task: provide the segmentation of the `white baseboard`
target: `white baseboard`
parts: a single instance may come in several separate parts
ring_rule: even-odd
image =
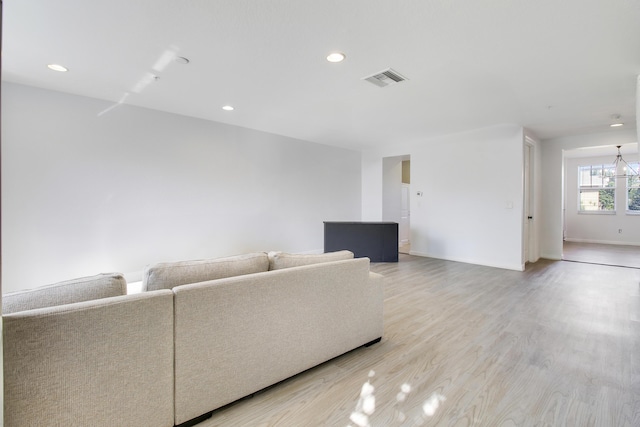
[[[583,243],[605,244],[612,245],[636,246],[640,246],[640,242],[630,242],[610,241],[600,240],[584,239],[568,238],[563,239],[568,242]]]
[[[554,261],[560,261],[562,260],[562,256],[558,256],[557,254],[551,254],[541,253],[540,258]]]
[[[482,262],[472,259],[453,258],[449,257],[434,256],[433,254],[425,253],[420,252],[411,250],[410,255],[425,257],[463,263],[503,269],[519,271],[525,271],[525,264],[515,264],[511,265],[501,264],[497,264]]]

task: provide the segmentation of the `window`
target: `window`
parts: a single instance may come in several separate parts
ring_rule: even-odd
[[[639,172],[640,163],[629,163],[627,168],[627,172],[630,176],[627,177],[627,211],[633,212],[640,213],[640,179],[637,174],[638,170]]]
[[[615,212],[615,167],[612,165],[590,165],[588,166],[579,166],[579,212]]]

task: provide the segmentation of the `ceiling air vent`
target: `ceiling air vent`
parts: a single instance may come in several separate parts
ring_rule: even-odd
[[[403,76],[393,69],[389,68],[367,77],[364,77],[363,79],[379,87],[383,87],[401,82],[407,80],[407,78]]]

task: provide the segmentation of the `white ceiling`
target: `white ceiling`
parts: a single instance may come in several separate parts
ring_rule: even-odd
[[[636,77],[640,72],[640,0],[179,0],[4,0],[2,73],[5,80],[252,128],[320,143],[359,149],[385,144],[412,143],[441,135],[505,123],[521,124],[543,139],[561,136],[608,131],[612,114],[620,114],[627,127],[635,127]],[[382,89],[360,79],[391,66],[410,80]],[[327,62],[324,57],[334,49],[346,53],[347,59],[338,65]],[[190,64],[157,64],[166,55],[188,57]],[[60,63],[70,68],[68,73],[51,72],[45,66],[50,63]],[[229,103],[236,110],[228,113],[220,108]],[[145,84],[149,72],[160,78]]]
[[[564,158],[578,158],[601,157],[609,157],[612,164],[615,160],[618,151],[616,147],[617,146],[607,145],[606,146],[584,147],[562,151]],[[638,143],[632,143],[628,144],[620,145],[620,152],[625,161],[632,162],[638,161]]]

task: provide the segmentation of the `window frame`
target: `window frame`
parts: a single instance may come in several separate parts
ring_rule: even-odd
[[[617,199],[616,195],[617,191],[616,174],[616,170],[614,165],[599,164],[589,164],[587,165],[578,165],[577,196],[577,210],[578,214],[597,215],[616,215],[617,211]],[[586,193],[598,193],[603,190],[610,190],[613,196],[613,205],[611,209],[604,210],[599,208],[595,209],[583,209],[583,200],[582,195]],[[584,185],[583,180],[583,172],[588,169],[589,173],[589,185]],[[593,176],[597,176],[601,183],[594,184]],[[607,185],[604,184],[606,180]]]
[[[636,210],[629,209],[630,198],[629,196],[632,189],[636,189],[640,193],[640,179],[637,175],[626,177],[625,182],[625,208],[626,214],[631,215],[640,215],[640,209]],[[635,172],[639,172],[640,162],[631,162],[627,164],[627,169],[631,169]],[[633,184],[629,184],[632,180],[635,181]]]

